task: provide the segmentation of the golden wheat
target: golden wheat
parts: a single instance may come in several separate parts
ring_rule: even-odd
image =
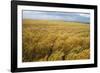
[[[22,54],[23,62],[40,61],[48,61],[65,60],[74,60],[85,59],[89,59],[90,57],[90,28],[89,24],[74,22],[55,21],[43,20],[33,20],[25,19],[27,20],[23,20],[22,29],[22,42],[23,50],[22,48],[23,53]]]

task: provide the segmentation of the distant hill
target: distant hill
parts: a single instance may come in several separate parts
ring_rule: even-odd
[[[23,23],[25,23],[25,24],[39,23],[39,24],[41,23],[42,24],[43,23],[44,24],[45,23],[45,24],[48,24],[48,23],[51,24],[52,23],[52,24],[66,24],[66,23],[72,23],[73,25],[76,23],[79,24],[81,23],[81,25],[83,24],[84,26],[85,24],[91,24],[87,22],[77,22],[77,21],[63,21],[63,20],[33,20],[33,19],[23,19]],[[74,23],[74,24],[73,23]]]

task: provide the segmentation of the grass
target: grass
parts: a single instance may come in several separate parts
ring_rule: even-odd
[[[90,26],[89,24],[74,22],[55,21],[49,20],[33,20],[25,19],[23,20],[22,29],[22,48],[23,46],[22,53],[22,61],[25,62],[43,61],[49,61],[66,60],[76,60],[89,59],[90,57]]]

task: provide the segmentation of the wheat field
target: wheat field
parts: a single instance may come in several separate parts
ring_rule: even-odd
[[[67,60],[78,60],[89,59],[90,57],[90,25],[85,23],[73,22],[58,21],[48,20],[35,20],[27,19],[23,19],[22,30],[22,62],[33,62],[37,61],[35,62],[42,61],[50,61]]]

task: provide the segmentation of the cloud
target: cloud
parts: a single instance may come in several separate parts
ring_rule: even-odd
[[[81,16],[86,17],[90,17],[90,15],[88,14],[78,14]]]
[[[66,12],[55,12],[51,11],[53,12],[49,11],[28,11],[24,10],[23,13],[23,19],[37,19],[41,20],[39,19],[46,20],[57,20],[70,21],[83,22],[89,22],[90,18],[90,15],[85,13],[80,13]]]

